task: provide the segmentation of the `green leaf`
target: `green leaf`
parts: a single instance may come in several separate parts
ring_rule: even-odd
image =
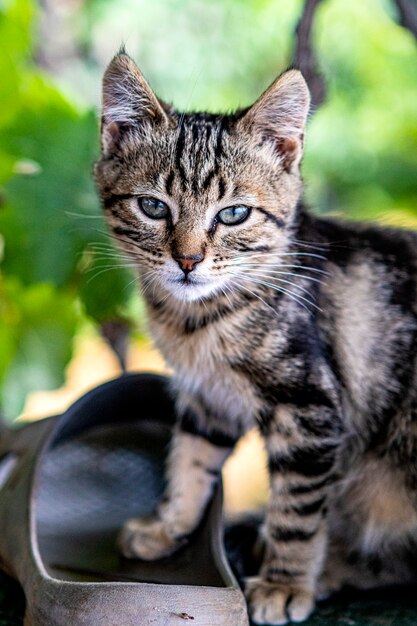
[[[13,118],[16,114],[16,105],[20,98],[21,74],[22,66],[30,49],[31,39],[31,25],[34,13],[33,4],[30,0],[9,0],[4,2],[0,6],[0,37],[2,53],[0,57],[0,75],[2,79],[0,83],[0,127]]]
[[[26,289],[17,280],[2,281],[2,308],[6,315],[6,328],[8,332],[0,336],[0,341],[5,338],[7,350],[7,357],[0,360],[0,371],[3,375],[2,387],[0,396],[2,409],[8,420],[14,418],[21,412],[27,394],[38,389],[53,389],[60,386],[64,381],[64,370],[72,355],[73,338],[79,321],[79,315],[74,301],[67,295],[60,292],[50,284],[39,284]]]
[[[97,123],[95,115],[78,113],[56,90],[38,78],[33,78],[20,111],[19,122],[5,129],[4,138],[18,165],[22,163],[32,163],[32,171],[16,174],[5,186],[6,206],[0,215],[0,228],[6,239],[4,271],[16,276],[26,284],[47,281],[59,286],[69,282],[74,273],[85,238],[84,233],[75,229],[74,214],[89,214],[93,211],[99,213],[98,203],[91,178],[92,163],[96,154],[97,138]]]

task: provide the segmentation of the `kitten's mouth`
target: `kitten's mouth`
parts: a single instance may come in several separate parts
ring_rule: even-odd
[[[184,276],[180,278],[172,279],[171,280],[174,284],[189,287],[201,286],[206,284],[206,282],[205,281],[197,280],[194,278],[188,275],[184,275]]]
[[[212,282],[205,279],[198,278],[188,275],[187,276],[177,277],[175,278],[171,277],[166,279],[166,287],[176,299],[186,301],[192,301],[211,296],[214,290]]]
[[[185,285],[191,286],[199,283],[197,282],[189,277],[188,275],[185,275],[183,278],[179,279],[180,284]]]

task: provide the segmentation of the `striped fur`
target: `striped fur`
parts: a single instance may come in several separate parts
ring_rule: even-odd
[[[123,52],[114,59],[105,75],[101,159],[96,166],[96,180],[111,231],[136,264],[147,306],[150,330],[155,342],[174,371],[173,390],[177,398],[178,422],[168,463],[166,495],[152,520],[128,520],[121,534],[120,545],[125,556],[153,559],[168,555],[181,545],[199,522],[222,467],[238,438],[256,425],[264,436],[269,462],[271,497],[265,521],[265,558],[258,577],[248,583],[247,596],[254,623],[283,624],[288,620],[301,621],[311,613],[315,598],[348,583],[364,587],[415,580],[417,548],[417,466],[417,370],[415,362],[417,335],[417,239],[413,233],[340,223],[310,216],[302,207],[299,166],[309,102],[308,91],[300,73],[292,71],[280,77],[250,109],[226,116],[201,113],[181,115],[157,99],[130,58]],[[140,209],[140,196],[153,196],[170,207],[166,219],[151,219]],[[218,214],[223,208],[241,205],[251,207],[247,220],[235,226],[223,225]],[[193,271],[182,271],[180,259],[186,259]]]

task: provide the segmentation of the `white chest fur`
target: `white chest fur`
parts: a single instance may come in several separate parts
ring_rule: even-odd
[[[253,388],[241,374],[236,372],[230,367],[228,358],[236,348],[236,341],[228,341],[227,334],[222,333],[222,328],[218,326],[206,328],[188,335],[177,335],[172,333],[164,326],[152,324],[152,333],[156,343],[175,373],[175,378],[180,389],[189,395],[200,398],[208,408],[221,418],[240,422],[246,430],[254,426],[254,417],[258,407],[258,400],[255,395]]]

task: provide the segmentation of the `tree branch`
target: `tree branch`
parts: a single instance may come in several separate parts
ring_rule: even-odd
[[[417,40],[417,3],[413,0],[395,0],[395,4],[397,5],[399,12],[400,17],[399,21],[400,25],[409,30],[414,36]]]
[[[296,28],[296,42],[293,61],[295,66],[302,72],[310,89],[313,107],[317,107],[324,101],[326,93],[325,81],[322,75],[317,69],[316,61],[312,45],[312,30],[315,12],[322,0],[305,0],[304,9]]]

